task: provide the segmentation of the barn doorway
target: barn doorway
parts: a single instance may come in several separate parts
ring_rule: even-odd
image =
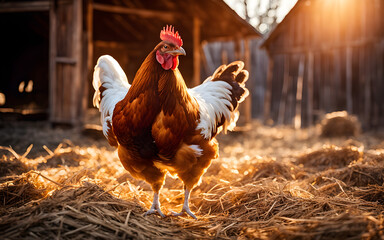
[[[4,13],[0,13],[0,28],[2,32],[2,36],[0,39],[0,47],[1,51],[0,64],[0,119],[12,117],[13,118],[22,119],[30,117],[42,120],[47,119],[49,103],[49,14],[47,10],[46,12],[26,12]]]

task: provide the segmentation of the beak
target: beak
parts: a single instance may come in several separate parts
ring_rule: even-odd
[[[185,50],[181,47],[179,47],[179,48],[175,50],[169,51],[167,53],[175,56],[180,55],[186,55],[186,54]]]

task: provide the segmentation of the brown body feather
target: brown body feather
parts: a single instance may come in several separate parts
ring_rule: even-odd
[[[147,57],[138,71],[134,79],[131,87],[125,98],[116,105],[113,115],[113,131],[119,144],[118,149],[119,157],[123,165],[134,177],[146,180],[156,192],[163,184],[165,174],[167,170],[173,174],[177,174],[187,186],[192,188],[198,181],[212,160],[217,157],[217,141],[204,139],[196,129],[199,116],[199,107],[195,99],[188,94],[186,85],[178,69],[172,70],[164,70],[155,60],[156,47]],[[196,145],[201,148],[203,155],[199,156],[189,145]]]
[[[216,128],[209,139],[205,138],[200,130],[196,130],[199,120],[199,104],[188,92],[183,78],[177,67],[173,70],[164,70],[156,60],[156,51],[161,47],[160,43],[146,58],[138,71],[128,92],[124,99],[117,103],[114,109],[112,121],[112,131],[108,132],[109,142],[114,145],[118,145],[118,153],[123,166],[136,178],[143,179],[151,185],[154,192],[158,193],[163,185],[166,172],[176,175],[184,182],[186,189],[193,189],[209,166],[212,160],[218,157],[218,143],[214,137],[217,132]],[[244,82],[248,76],[246,71],[241,71],[243,62],[235,62],[227,66],[220,67],[212,77],[212,81],[225,81],[231,85],[231,111],[236,110],[238,103],[247,91],[244,87]],[[225,119],[222,115],[222,121],[217,122],[217,127],[223,125]]]
[[[188,202],[190,192],[199,181],[213,159],[218,158],[218,144],[215,138],[220,129],[225,129],[237,120],[235,112],[239,103],[249,93],[244,84],[248,77],[248,72],[243,69],[244,64],[240,61],[219,67],[208,81],[223,81],[227,83],[210,83],[194,90],[188,90],[182,76],[177,67],[179,55],[185,55],[185,50],[181,47],[182,41],[178,33],[174,33],[174,29],[167,27],[161,31],[162,40],[146,58],[137,72],[131,86],[127,86],[125,74],[116,61],[110,56],[104,56],[100,58],[95,69],[93,85],[96,91],[94,97],[94,105],[101,108],[104,134],[111,145],[117,147],[119,157],[123,165],[133,177],[145,180],[150,184],[154,192],[154,199],[151,209],[145,214],[150,214],[156,211],[163,217],[160,207],[158,194],[164,183],[166,172],[179,176],[185,186],[185,201],[181,213],[186,212],[191,216],[196,218],[189,209]],[[220,87],[219,94],[215,94],[216,87]]]

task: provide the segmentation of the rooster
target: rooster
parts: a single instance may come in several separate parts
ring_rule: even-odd
[[[151,185],[154,194],[152,206],[144,215],[155,213],[165,217],[160,208],[159,193],[164,183],[166,172],[181,179],[184,185],[184,202],[181,212],[172,214],[176,216],[187,214],[196,219],[189,207],[189,199],[191,191],[199,182],[202,176],[210,165],[212,160],[218,158],[218,143],[215,136],[222,131],[233,130],[238,118],[237,106],[249,94],[244,84],[248,77],[248,72],[243,69],[244,63],[238,60],[226,66],[222,65],[200,85],[189,90],[178,68],[180,55],[186,55],[180,35],[172,26],[166,26],[160,33],[161,42],[150,52],[138,70],[131,85],[127,82],[127,77],[117,61],[110,56],[106,55],[100,57],[95,68],[93,78],[93,86],[95,90],[93,101],[94,105],[100,109],[103,132],[110,145],[117,147],[118,155],[123,166],[135,178],[144,180]]]

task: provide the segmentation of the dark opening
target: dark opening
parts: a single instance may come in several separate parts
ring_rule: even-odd
[[[28,12],[24,13],[0,13],[0,28],[2,33],[0,39],[0,56],[0,119],[8,118],[10,114],[14,116],[19,114],[18,118],[27,115],[34,115],[41,119],[46,119],[49,105],[48,89],[49,61],[49,16],[48,12]]]

